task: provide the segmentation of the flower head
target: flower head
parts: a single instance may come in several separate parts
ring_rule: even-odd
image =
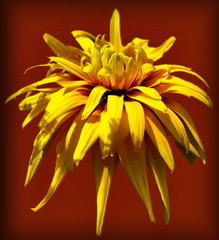
[[[191,117],[181,104],[172,99],[173,94],[178,94],[195,98],[211,108],[212,103],[206,92],[196,85],[176,76],[175,73],[181,72],[193,75],[206,85],[207,84],[203,78],[189,68],[180,65],[164,64],[156,64],[157,59],[162,58],[163,54],[169,50],[175,41],[175,37],[171,37],[158,47],[150,47],[148,40],[134,38],[130,43],[123,45],[120,33],[120,21],[119,12],[115,9],[110,22],[110,40],[107,42],[105,35],[96,37],[86,31],[72,31],[73,35],[82,48],[78,48],[64,44],[49,34],[44,34],[44,39],[56,56],[52,56],[47,64],[37,65],[44,67],[49,67],[46,77],[21,89],[9,97],[7,102],[21,94],[27,93],[25,97],[19,104],[19,110],[30,111],[23,123],[23,127],[37,117],[41,117],[39,121],[39,132],[35,139],[25,184],[29,183],[43,160],[50,145],[54,138],[58,137],[56,165],[53,179],[46,196],[32,211],[37,211],[50,199],[66,175],[84,159],[86,153],[91,150],[97,193],[97,235],[101,234],[109,191],[114,173],[119,162],[121,163],[142,200],[147,208],[151,221],[155,221],[147,178],[146,166],[148,168],[154,179],[159,190],[165,213],[165,221],[168,222],[170,210],[166,177],[166,165],[172,172],[174,168],[174,162],[168,138],[172,137],[178,147],[191,164],[197,156],[205,162],[204,149]]]

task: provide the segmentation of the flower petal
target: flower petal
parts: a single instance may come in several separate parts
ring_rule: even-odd
[[[184,122],[193,136],[195,140],[199,146],[202,150],[202,154],[204,151],[203,145],[201,141],[201,140],[198,135],[197,131],[192,119],[187,111],[178,103],[171,99],[166,99],[165,101],[166,105],[170,108],[181,117]]]
[[[52,97],[52,98],[47,106],[45,110],[45,113],[41,119],[39,123],[39,127],[42,127],[51,122],[59,116],[69,111],[77,111],[77,107],[78,107],[85,104],[87,99],[87,96],[82,95],[79,91],[71,91],[67,93],[63,93],[65,92],[65,88],[63,88],[59,91],[58,91],[56,95]]]
[[[137,191],[145,205],[148,211],[149,215],[151,221],[155,222],[152,207],[149,189],[147,178],[146,169],[146,156],[144,140],[141,145],[141,146],[136,153],[130,137],[128,137],[124,144],[121,145],[118,154],[121,162],[132,182]]]
[[[26,178],[25,182],[25,186],[28,184],[35,174],[39,167],[46,153],[50,146],[50,145],[54,138],[54,136],[60,127],[61,126],[65,123],[66,123],[69,118],[72,117],[73,113],[71,112],[63,115],[58,118],[45,127],[40,131],[35,139],[34,143],[34,147],[31,155]]]
[[[69,73],[82,79],[88,80],[85,73],[82,70],[80,66],[71,61],[64,58],[58,57],[50,57],[50,61],[52,62],[56,62],[58,64],[65,70]]]
[[[38,92],[40,93],[37,93],[33,95],[28,96],[22,100],[19,104],[19,110],[23,111],[32,110],[35,106],[41,102],[41,101],[46,95],[46,93],[42,92]]]
[[[186,151],[190,150],[189,149],[189,140],[184,126],[180,119],[177,116],[171,109],[167,108],[167,109],[166,113],[162,113],[161,111],[154,110],[154,111],[160,120],[171,134],[172,134],[176,141],[185,147]]]
[[[125,104],[126,112],[127,112],[130,130],[130,133],[133,144],[136,151],[140,148],[144,137],[145,126],[145,122],[144,111],[142,106],[139,102],[135,101],[126,101]]]
[[[164,69],[170,74],[177,72],[183,72],[193,75],[203,82],[209,89],[209,87],[207,83],[200,75],[193,71],[191,69],[181,65],[169,64],[162,64],[160,65],[156,65],[155,68],[156,70],[160,70]]]
[[[103,95],[108,89],[101,85],[96,85],[91,91],[87,100],[84,110],[82,114],[82,119],[86,119],[98,106],[100,103],[101,99]]]
[[[48,192],[41,202],[34,208],[31,209],[35,212],[44,206],[49,200],[52,196],[69,171],[65,161],[65,149],[64,145],[65,141],[65,135],[64,135],[58,144],[56,153],[57,153],[56,165],[54,175],[48,191]]]
[[[163,161],[163,160],[154,148],[150,142],[151,141],[147,141],[146,150],[147,162],[149,166],[150,171],[156,183],[159,190],[164,207],[165,211],[165,221],[167,224],[169,220],[170,210],[169,199],[168,192],[166,174],[166,167]]]
[[[52,77],[48,77],[34,83],[24,87],[25,88],[22,88],[11,95],[7,98],[6,103],[20,95],[24,93],[29,92],[34,90],[39,86],[56,82],[62,78],[63,77],[57,76],[50,76]]]
[[[99,132],[100,116],[101,111],[97,109],[97,110],[88,117],[81,130],[80,135],[77,142],[77,145],[73,154],[73,160],[76,165],[78,165],[81,160],[82,160],[86,153],[90,148],[95,143],[99,136]]]
[[[118,150],[120,146],[125,140],[127,137],[129,133],[129,125],[127,113],[125,109],[123,109],[123,111],[119,127],[115,138],[112,144],[110,155],[113,156]]]
[[[129,91],[135,90],[135,89],[140,91],[146,95],[146,96],[156,100],[161,100],[161,96],[160,95],[156,90],[156,89],[143,86],[136,86],[134,87],[129,89]]]
[[[106,111],[101,114],[99,132],[100,143],[100,147],[102,155],[102,159],[108,156],[111,150],[113,144],[116,138],[122,117],[123,107],[123,96],[109,95],[108,97]]]
[[[100,148],[98,142],[92,147],[92,159],[94,171],[96,185],[97,195],[97,214],[96,233],[99,237],[100,236],[102,229],[102,225],[103,225],[106,207],[109,193],[112,181],[113,176],[116,169],[119,161],[118,156],[110,157],[110,156],[104,159],[102,159]]]
[[[79,30],[75,30],[77,31],[72,31],[72,35],[74,36],[76,40],[84,50],[85,52],[90,53],[93,48],[94,48],[95,38],[93,35],[87,32]]]
[[[176,38],[172,36],[173,37],[168,38],[165,42],[158,47],[154,48],[155,47],[149,47],[145,48],[146,56],[147,54],[148,59],[150,59],[154,61],[156,61],[161,58],[162,58],[163,54],[169,50],[172,46],[176,39]]]
[[[145,113],[145,130],[146,130],[154,145],[172,172],[174,169],[174,160],[173,158],[171,149],[168,142],[166,134],[162,126],[157,118],[150,110],[146,109],[144,109]]]
[[[46,32],[43,36],[44,39],[47,44],[51,49],[58,57],[62,56],[63,57],[67,56],[69,53],[69,48],[64,44],[60,41],[54,37],[47,33]]]
[[[206,105],[211,108],[212,107],[212,103],[211,100],[207,94],[203,91],[202,92],[194,90],[194,89],[189,88],[185,86],[177,85],[169,83],[165,83],[155,87],[155,88],[160,94],[167,93],[171,93],[180,94],[189,97],[193,97],[198,100],[202,102]]]
[[[110,42],[114,45],[115,49],[117,52],[121,51],[122,47],[121,37],[120,28],[120,17],[119,13],[117,9],[115,9],[111,18],[110,23]]]
[[[155,109],[164,113],[167,111],[167,107],[166,106],[160,98],[160,100],[151,98],[152,97],[148,96],[149,92],[148,90],[147,95],[144,93],[140,91],[134,91],[127,95],[130,97],[130,98],[143,103],[149,107],[149,108],[154,109]]]

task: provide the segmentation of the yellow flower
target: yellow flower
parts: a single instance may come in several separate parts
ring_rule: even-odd
[[[72,34],[80,45],[81,49],[64,44],[49,34],[44,34],[44,40],[56,55],[49,58],[49,63],[37,66],[49,67],[46,77],[21,89],[9,97],[7,102],[21,94],[27,93],[25,97],[19,104],[19,110],[30,111],[23,123],[23,128],[36,117],[41,116],[39,123],[39,132],[35,139],[25,184],[29,183],[40,165],[53,139],[58,136],[56,152],[57,156],[54,176],[46,196],[32,211],[37,211],[50,199],[68,172],[72,171],[84,158],[87,151],[91,150],[97,193],[97,218],[96,233],[100,236],[102,228],[108,196],[114,173],[119,162],[121,163],[145,205],[148,211],[151,221],[155,221],[147,178],[146,168],[147,166],[154,179],[159,190],[164,208],[166,222],[168,222],[170,210],[166,177],[166,164],[172,172],[174,168],[174,161],[168,140],[169,136],[173,138],[179,148],[191,164],[197,156],[205,162],[205,156],[204,149],[193,122],[187,111],[171,97],[177,94],[195,98],[211,108],[212,104],[206,92],[194,84],[174,75],[174,73],[181,72],[193,75],[206,85],[207,84],[203,78],[189,68],[179,65],[162,64],[158,66],[154,63],[164,55],[171,47],[175,41],[175,37],[171,37],[158,47],[150,47],[148,40],[136,38],[126,45],[122,44],[120,33],[120,21],[119,12],[115,9],[110,22],[110,41],[105,40],[105,35],[96,37],[86,31],[73,31]]]

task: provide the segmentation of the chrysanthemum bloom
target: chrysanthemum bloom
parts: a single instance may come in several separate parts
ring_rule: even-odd
[[[151,221],[155,221],[147,178],[146,167],[148,167],[158,187],[165,213],[165,222],[169,221],[169,202],[166,177],[166,164],[172,173],[174,169],[174,161],[168,139],[172,137],[178,147],[191,164],[197,156],[205,163],[206,158],[202,144],[190,115],[181,105],[172,99],[173,94],[178,94],[195,98],[211,108],[212,102],[204,90],[192,83],[175,76],[176,72],[181,72],[193,75],[203,83],[207,85],[203,78],[189,68],[179,65],[166,64],[156,65],[156,61],[172,47],[176,37],[171,37],[158,47],[150,47],[147,40],[136,38],[126,45],[122,44],[120,33],[120,20],[119,13],[115,9],[110,22],[110,41],[106,40],[105,35],[96,37],[89,33],[82,31],[73,31],[72,34],[80,45],[81,49],[69,45],[65,45],[55,38],[48,34],[44,34],[45,41],[57,56],[51,56],[48,64],[38,65],[44,67],[49,67],[46,77],[21,89],[9,97],[7,102],[21,94],[27,93],[25,97],[19,104],[19,110],[30,111],[23,123],[23,128],[40,114],[39,127],[39,132],[35,139],[25,184],[29,183],[43,160],[48,149],[54,138],[58,137],[56,152],[57,156],[54,176],[46,196],[32,211],[37,211],[50,199],[68,172],[72,171],[83,159],[88,150],[91,150],[97,193],[97,218],[96,233],[100,236],[103,223],[108,196],[114,173],[119,162],[121,163],[145,205],[148,211]]]

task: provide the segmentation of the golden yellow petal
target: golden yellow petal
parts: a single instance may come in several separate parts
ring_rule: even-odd
[[[76,64],[72,61],[68,60],[64,58],[58,57],[50,57],[50,61],[52,62],[56,62],[58,64],[65,70],[69,73],[80,78],[81,79],[88,80],[86,74],[82,71],[81,66]]]
[[[65,141],[65,135],[64,135],[59,142],[57,146],[57,148],[56,155],[57,153],[56,165],[54,175],[48,191],[46,195],[40,203],[34,208],[31,209],[35,212],[44,206],[49,200],[53,195],[60,184],[69,171],[69,170],[66,164],[65,157],[65,149],[64,145]]]
[[[96,229],[96,233],[99,237],[100,236],[102,229],[106,208],[109,193],[112,181],[113,176],[116,169],[119,161],[118,156],[110,157],[110,156],[104,159],[102,159],[102,154],[101,156],[100,148],[98,142],[92,147],[92,159],[94,171],[96,187],[97,195],[97,214]]]
[[[160,120],[171,134],[172,134],[176,141],[185,147],[186,151],[190,150],[189,149],[189,140],[184,126],[180,119],[178,117],[171,109],[167,108],[167,111],[164,113],[160,111],[154,110],[154,111]]]
[[[166,225],[169,221],[170,211],[170,207],[169,200],[167,184],[166,173],[166,168],[165,164],[160,156],[156,151],[150,142],[151,141],[147,141],[146,150],[147,162],[150,170],[159,190],[160,194],[164,206],[165,214],[164,214]]]
[[[202,144],[201,140],[198,135],[196,128],[190,115],[189,114],[182,105],[181,105],[175,101],[171,99],[166,99],[165,101],[166,105],[170,108],[176,113],[180,116],[185,123],[188,128],[196,141],[200,147],[203,151],[204,152],[203,144]]]
[[[75,30],[77,31],[72,31],[72,35],[74,36],[76,40],[80,45],[86,53],[90,53],[93,48],[94,48],[95,38],[93,35],[87,32],[79,30]]]
[[[84,110],[82,114],[82,118],[85,119],[95,110],[100,103],[101,99],[103,95],[108,89],[105,87],[101,85],[96,85],[91,91],[87,100]]]
[[[174,169],[174,160],[173,158],[171,149],[168,142],[166,134],[163,128],[158,119],[150,110],[146,109],[144,109],[145,113],[145,129],[159,153],[170,169],[172,172]]]
[[[112,87],[116,90],[119,89],[123,89],[124,85],[125,78],[124,77],[124,66],[123,61],[119,54],[118,53],[114,53],[111,57],[109,61],[109,66],[112,70],[115,76],[115,81],[111,82]]]
[[[97,110],[89,116],[86,120],[86,121],[81,129],[79,138],[77,140],[77,144],[75,148],[75,150],[73,154],[73,160],[76,165],[80,164],[79,163],[84,157],[87,152],[93,145],[97,140],[99,136],[100,115],[101,111],[99,110]],[[75,137],[77,136],[72,136]]]
[[[111,149],[110,155],[113,156],[118,150],[120,146],[126,139],[130,131],[129,130],[129,125],[127,113],[125,109],[123,109],[123,111],[120,123],[116,136],[114,137]]]
[[[40,131],[35,139],[34,143],[34,147],[31,155],[26,178],[25,183],[25,185],[27,185],[33,177],[38,169],[46,153],[49,148],[51,143],[53,140],[55,134],[62,125],[71,117],[72,117],[73,113],[70,112],[63,115],[58,118],[52,122]]]
[[[148,58],[154,61],[156,61],[161,58],[162,58],[163,54],[169,50],[172,46],[176,39],[176,38],[172,36],[173,37],[168,38],[164,43],[157,47],[156,48],[152,47],[148,47],[144,49]]]
[[[160,98],[160,100],[154,99],[148,96],[149,92],[148,90],[147,95],[145,93],[141,92],[133,91],[135,92],[131,92],[128,96],[132,99],[140,102],[144,104],[150,108],[154,110],[156,110],[160,111],[164,113],[167,111],[167,107],[166,106]]]
[[[141,91],[145,95],[150,98],[157,100],[161,100],[161,96],[160,95],[156,90],[156,89],[143,86],[136,86],[134,87],[129,89],[130,93],[132,90],[136,90],[134,89]]]
[[[20,95],[24,93],[29,92],[35,90],[36,90],[36,88],[43,85],[52,83],[56,82],[60,79],[62,78],[59,76],[50,76],[52,77],[45,78],[41,80],[29,85],[22,88],[11,95],[7,98],[6,103]]]
[[[209,89],[209,87],[207,83],[200,75],[195,72],[191,70],[192,69],[181,65],[171,64],[162,64],[160,65],[156,65],[155,68],[156,70],[160,70],[165,69],[169,74],[177,72],[183,72],[193,75],[203,82]]]
[[[121,51],[122,47],[121,37],[120,28],[120,17],[119,13],[117,9],[115,9],[111,18],[110,23],[110,42],[114,45],[115,49],[117,52]]]
[[[22,100],[19,104],[19,110],[23,111],[32,110],[46,95],[46,93],[42,92],[40,92],[33,95],[29,96],[28,96]]]
[[[134,148],[136,151],[140,148],[144,137],[145,127],[145,122],[144,111],[142,106],[139,102],[135,101],[126,101],[125,103],[125,107],[128,117],[130,132],[131,137],[134,147]]]
[[[207,106],[211,108],[212,107],[212,103],[211,100],[207,94],[202,90],[202,93],[201,91],[197,91],[193,89],[189,88],[185,86],[174,84],[168,83],[167,83],[160,85],[155,87],[155,88],[160,94],[167,93],[172,93],[179,94],[183,95],[187,97],[193,97],[198,100],[205,104]],[[200,87],[199,89],[201,90]]]
[[[77,111],[77,107],[85,104],[87,100],[87,96],[82,95],[79,91],[72,91],[65,93],[65,88],[62,88],[61,90],[57,92],[57,94],[52,97],[50,101],[45,110],[45,112],[39,123],[39,127],[41,128],[48,124],[58,117],[59,116],[69,111],[72,111],[76,112]]]
[[[71,51],[70,52],[70,48],[54,37],[47,33],[46,32],[43,36],[44,39],[47,44],[55,54],[59,57],[70,57],[69,55]]]
[[[142,143],[140,148],[136,152],[135,150],[130,137],[128,137],[124,144],[121,145],[119,150],[118,153],[120,160],[131,181],[136,189],[138,193],[145,205],[148,211],[149,215],[151,221],[155,222],[154,214],[153,213],[150,195],[147,177],[146,168],[146,158],[145,145],[144,140]]]

